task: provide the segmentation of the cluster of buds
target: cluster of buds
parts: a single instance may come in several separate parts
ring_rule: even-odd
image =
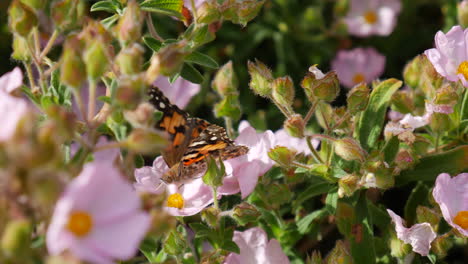
[[[224,117],[229,118],[233,120],[238,120],[241,115],[241,109],[239,101],[238,84],[237,78],[234,71],[232,62],[230,61],[219,69],[214,78],[211,84],[213,88],[218,94],[222,99],[222,101],[215,105],[215,115],[218,117]]]

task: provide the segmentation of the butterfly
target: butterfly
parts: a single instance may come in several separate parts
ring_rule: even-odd
[[[226,160],[247,154],[249,150],[248,146],[238,145],[228,137],[225,129],[217,125],[208,122],[202,119],[188,116],[189,114],[170,102],[168,98],[155,86],[149,88],[149,102],[158,110],[163,113],[161,118],[156,125],[156,128],[164,131],[169,134],[170,144],[162,153],[163,158],[170,169],[160,179],[167,184],[175,183],[182,184],[193,179],[207,168],[207,157],[210,156],[215,159]]]

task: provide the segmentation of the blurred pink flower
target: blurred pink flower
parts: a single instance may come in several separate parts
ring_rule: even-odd
[[[290,263],[288,258],[284,253],[280,245],[276,239],[272,239],[269,241],[266,233],[260,227],[255,227],[244,231],[243,232],[235,231],[233,237],[233,241],[240,247],[240,254],[230,253],[226,258],[224,264],[231,264],[258,263],[267,264],[286,264]]]
[[[341,84],[348,88],[351,88],[357,84],[362,83],[369,83],[379,77],[383,73],[385,66],[385,57],[372,48],[356,48],[352,50],[340,50],[331,64],[332,69],[337,72]]]
[[[397,122],[403,118],[404,116],[405,115],[397,111],[391,110],[390,110],[387,115],[388,118],[392,121]]]
[[[57,202],[51,222],[48,228],[46,238],[47,247],[50,254],[57,255],[68,249],[73,255],[88,262],[101,264],[114,263],[114,259],[123,260],[128,259],[136,254],[140,242],[145,235],[150,225],[150,216],[140,209],[140,201],[138,196],[131,186],[124,178],[119,171],[108,162],[93,162],[85,165],[82,172],[69,184],[62,197]]]
[[[93,155],[94,161],[98,161],[102,162],[107,161],[111,162],[115,161],[116,158],[120,157],[120,149],[116,147],[114,148],[110,148],[97,151],[93,152]],[[95,149],[115,142],[109,141],[108,140],[105,136],[101,136],[98,140],[98,141],[94,147]],[[73,158],[81,146],[78,142],[73,142],[70,146],[70,156]],[[83,141],[88,142],[88,146],[89,145],[91,145],[88,141],[88,134],[83,134],[82,137]]]
[[[433,190],[433,196],[435,200],[439,205],[444,218],[452,227],[456,228],[459,232],[465,236],[468,236],[468,173],[462,173],[452,178],[448,173],[442,173],[437,177],[434,189]]]
[[[22,86],[23,77],[22,73],[19,67],[15,67],[13,71],[6,73],[0,77],[0,91],[7,92],[5,93],[10,93]]]
[[[192,83],[180,77],[173,83],[169,83],[168,78],[163,76],[159,76],[153,84],[159,88],[170,101],[172,103],[183,109],[186,107],[192,97],[197,94],[200,90],[200,85]]]
[[[233,174],[227,174],[222,185],[219,189],[219,194],[228,195],[236,193],[240,191],[242,198],[247,197],[255,188],[259,177],[266,173],[275,164],[268,156],[268,151],[275,146],[275,137],[272,131],[269,130],[262,133],[257,133],[255,129],[246,121],[242,121],[239,126],[239,130],[240,134],[235,141],[238,145],[244,145],[249,147],[249,152],[245,155],[225,161],[226,171],[229,166]]]
[[[184,0],[184,6],[191,10],[192,10],[192,7],[191,0]],[[202,3],[206,1],[207,0],[194,0],[195,7],[198,8]]]
[[[195,215],[212,203],[213,203],[213,193],[211,188],[207,185],[203,183],[202,174],[193,178],[194,180],[186,183],[178,189],[176,184],[170,184],[166,185],[161,179],[162,175],[169,169],[162,157],[160,156],[154,160],[152,167],[146,166],[135,170],[134,174],[136,181],[134,184],[135,189],[140,192],[159,194],[165,191],[171,195],[177,193],[181,195],[181,199],[183,200],[181,208],[172,207],[166,206],[164,210],[168,211],[171,215],[178,216],[186,216]]]
[[[311,151],[309,147],[305,138],[299,138],[290,136],[284,129],[279,129],[275,133],[274,132],[276,145],[278,145],[286,147],[290,149],[296,150],[298,153],[302,153],[306,155],[312,154],[311,153]],[[316,139],[312,139],[312,144],[315,149],[317,148],[320,142],[320,141]]]
[[[351,0],[350,5],[350,9],[345,19],[345,23],[347,24],[349,33],[356,36],[363,37],[372,35],[387,36],[392,32],[396,24],[398,15],[401,9],[401,4],[400,0]]]
[[[431,243],[437,236],[429,223],[424,223],[416,224],[409,228],[407,228],[403,225],[403,221],[401,217],[397,215],[391,210],[387,208],[387,211],[395,225],[395,230],[398,238],[407,244],[411,244],[413,251],[423,256],[427,256],[431,247]]]
[[[465,87],[468,87],[468,54],[466,49],[468,34],[468,29],[463,30],[463,28],[459,26],[454,26],[445,34],[439,30],[435,36],[435,44],[436,48],[430,49],[424,52],[428,59],[433,65],[437,72],[449,80],[455,82],[460,80]]]

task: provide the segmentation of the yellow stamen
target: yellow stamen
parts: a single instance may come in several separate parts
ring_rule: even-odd
[[[168,207],[172,207],[180,209],[182,209],[184,205],[184,200],[181,194],[179,193],[174,193],[169,196],[167,200],[167,205]]]
[[[464,78],[468,80],[468,61],[463,61],[459,66],[457,70],[457,74],[463,74]]]
[[[91,215],[86,212],[82,211],[75,211],[70,214],[69,219],[67,225],[68,230],[75,234],[76,236],[81,237],[87,235],[91,230],[93,225],[93,221]]]
[[[376,13],[373,11],[367,11],[364,15],[364,19],[367,24],[374,24],[376,23],[378,18],[377,17]]]
[[[364,75],[360,73],[356,73],[353,78],[354,79],[352,79],[355,84],[356,84],[360,83],[365,82],[365,77]]]
[[[464,229],[468,229],[468,211],[461,211],[454,217],[453,222],[458,225]]]

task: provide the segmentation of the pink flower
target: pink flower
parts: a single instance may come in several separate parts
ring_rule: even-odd
[[[140,242],[145,235],[150,225],[150,216],[140,209],[140,200],[130,184],[126,181],[119,171],[108,162],[93,162],[84,166],[83,170],[68,186],[62,197],[57,202],[51,222],[47,231],[46,241],[49,253],[55,255],[67,250],[77,257],[88,262],[101,264],[114,263],[114,259],[122,260],[128,259],[135,255]]]
[[[16,67],[14,70],[5,74],[0,77],[0,91],[7,92],[5,93],[10,93],[17,89],[17,88],[21,87],[23,78],[22,72],[21,72],[20,68]]]
[[[337,72],[341,84],[348,88],[352,88],[355,85],[361,83],[369,83],[379,77],[383,73],[385,66],[385,57],[372,48],[356,48],[352,50],[340,50],[331,64],[332,69]]]
[[[281,130],[278,130],[274,133],[275,137],[276,145],[278,145],[286,147],[290,149],[296,150],[298,153],[302,153],[306,155],[310,155],[311,151],[309,147],[305,138],[299,138],[290,136],[284,129],[279,129]],[[316,139],[312,139],[312,144],[315,149],[317,148],[320,142],[320,141]]]
[[[249,147],[249,152],[245,155],[225,161],[226,168],[230,166],[232,170],[232,174],[225,177],[223,186],[219,187],[219,194],[228,195],[236,193],[240,191],[243,198],[247,197],[255,188],[259,177],[266,173],[275,164],[268,156],[268,151],[276,145],[275,137],[272,131],[269,130],[262,133],[257,133],[253,127],[246,121],[242,121],[239,127],[240,134],[235,141],[238,145],[244,145]]]
[[[280,245],[277,240],[273,239],[269,241],[266,233],[261,228],[255,227],[242,232],[234,231],[233,240],[240,248],[240,254],[230,253],[225,260],[224,264],[238,264],[251,263],[274,264],[286,264],[290,263],[289,260],[282,250]]]
[[[153,84],[159,88],[170,101],[172,103],[183,109],[185,108],[192,97],[197,94],[200,90],[200,85],[192,83],[180,77],[173,83],[169,83],[168,77],[159,76]]]
[[[161,181],[161,178],[165,172],[169,170],[169,169],[162,157],[158,157],[154,160],[152,168],[147,166],[142,168],[136,169],[134,173],[136,181],[134,185],[137,191],[158,194],[166,191],[170,194],[168,200],[168,204],[165,208],[171,215],[178,216],[186,216],[195,215],[208,206],[214,201],[211,187],[203,183],[202,174],[198,176],[195,176],[193,181],[184,184],[179,190],[175,184],[167,185]]]
[[[425,54],[436,70],[440,74],[449,80],[455,82],[460,80],[465,87],[468,87],[468,54],[466,48],[467,43],[466,40],[468,36],[468,29],[463,30],[461,26],[454,26],[445,34],[439,30],[435,37],[435,44],[436,48],[430,49],[425,51]]]
[[[184,0],[184,6],[191,10],[192,10],[192,7],[191,0]],[[195,6],[196,8],[200,7],[201,4],[207,0],[194,0]]]
[[[395,229],[398,238],[407,244],[411,244],[414,252],[418,253],[423,256],[427,256],[431,247],[431,243],[437,236],[429,223],[416,224],[409,228],[407,228],[403,225],[403,221],[401,217],[397,215],[391,210],[387,208],[387,211],[395,225]]]
[[[345,18],[345,23],[347,24],[349,33],[356,36],[364,37],[372,35],[387,36],[392,32],[396,24],[398,15],[401,9],[401,4],[399,0],[351,0],[350,10]]]
[[[442,173],[437,177],[434,189],[433,190],[433,196],[435,200],[439,205],[444,218],[452,227],[456,228],[459,232],[465,236],[468,236],[468,173],[462,173],[452,178],[446,173]]]

